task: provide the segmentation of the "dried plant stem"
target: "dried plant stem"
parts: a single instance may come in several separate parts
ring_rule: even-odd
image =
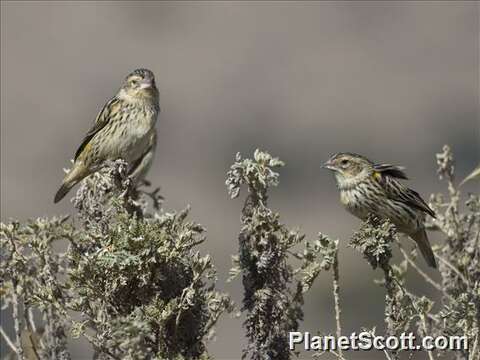
[[[477,359],[480,359],[480,351],[478,352],[477,353],[478,342],[478,338],[479,334],[477,332],[477,335],[475,337],[475,342],[473,344],[473,348],[471,354],[471,360],[475,360],[475,355],[477,355]]]
[[[14,323],[15,339],[16,344],[15,346],[17,355],[20,360],[24,360],[24,353],[23,348],[21,342],[21,327],[19,313],[19,301],[17,291],[18,285],[18,281],[14,278],[12,281],[13,288],[12,295],[12,314]],[[8,238],[12,246],[13,251],[19,254],[15,243],[11,237]]]
[[[475,360],[475,356],[478,355],[477,358],[478,359],[480,360],[480,352],[477,352],[477,349],[479,341],[479,333],[477,333],[475,337],[475,341],[474,342],[473,347],[469,355],[469,360]]]
[[[397,240],[397,243],[401,252],[405,259],[421,276],[437,290],[442,292],[442,288],[441,285],[436,282],[422,270],[420,269],[403,248],[401,244]]]
[[[421,323],[422,323],[423,330],[426,336],[428,334],[426,321],[425,318],[425,314],[420,314]],[[429,360],[434,360],[433,352],[431,350],[427,350],[427,352]]]
[[[21,318],[19,314],[19,301],[17,291],[17,281],[13,279],[12,306],[13,310],[12,314],[14,322],[15,337],[16,341],[17,355],[20,360],[24,360],[24,353],[21,341]]]
[[[32,349],[35,355],[36,359],[40,360],[41,358],[37,350],[37,345],[34,340],[34,336],[36,336],[36,327],[32,318],[31,308],[24,305],[24,315],[26,326],[28,330],[28,333],[29,339],[31,343]]]
[[[38,334],[37,329],[37,327],[35,323],[33,311],[32,307],[28,307],[27,314],[28,319],[27,320],[27,325],[28,323],[30,327],[29,329],[31,330],[32,334]],[[45,348],[45,343],[43,337],[44,336],[40,336],[38,341],[39,347],[40,349],[44,350]]]
[[[27,314],[28,325],[29,325],[32,331],[32,332],[36,333],[37,331],[36,325],[34,319],[32,307],[28,307]]]
[[[342,332],[341,323],[341,315],[340,298],[339,275],[338,252],[338,241],[336,245],[333,266],[333,291],[335,307],[336,331],[337,341],[341,336]],[[338,353],[340,359],[345,359],[343,355],[343,351],[340,347]]]
[[[456,273],[469,289],[471,288],[469,282],[461,272],[453,265],[445,259],[437,254],[437,258],[448,267],[453,271]]]
[[[58,342],[58,338],[56,335],[57,331],[57,327],[55,323],[55,320],[53,312],[51,306],[48,306],[47,311],[49,322],[50,327],[49,328],[52,342],[51,351],[51,355],[53,359],[57,358],[57,352],[58,348],[57,346]]]
[[[388,350],[383,350],[386,358],[388,360],[392,360],[392,359],[387,351]]]
[[[384,271],[385,283],[386,293],[387,291],[386,299],[394,299],[395,297],[396,286],[402,289],[397,280],[394,276],[391,266],[387,263],[388,264],[381,264],[382,270]],[[395,330],[393,324],[387,320],[387,330],[389,335],[395,335]],[[399,356],[396,351],[392,350],[391,357],[389,354],[389,359],[395,360],[399,360]],[[388,300],[385,305],[388,306]]]
[[[93,345],[95,351],[97,352],[104,353],[111,357],[111,358],[116,360],[120,360],[120,357],[119,357],[112,353],[109,349],[105,347],[101,344],[92,336],[87,333],[83,333],[84,337]]]
[[[328,351],[332,354],[338,359],[344,360],[346,358],[342,357],[344,356],[340,354],[340,350],[339,352],[337,352],[333,350]]]
[[[11,348],[13,352],[18,353],[17,349],[13,342],[12,341],[3,329],[4,328],[0,326],[0,333],[9,347]]]

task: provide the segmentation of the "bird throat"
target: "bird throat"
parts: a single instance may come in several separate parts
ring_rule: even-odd
[[[359,184],[369,177],[369,175],[367,172],[363,171],[355,175],[347,175],[337,171],[335,173],[335,177],[337,185],[338,190],[349,190],[354,188]]]

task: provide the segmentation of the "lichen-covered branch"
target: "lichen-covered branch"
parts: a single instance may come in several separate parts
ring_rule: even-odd
[[[441,179],[446,180],[448,188],[446,196],[442,194],[434,194],[431,198],[431,204],[437,215],[436,219],[429,224],[431,229],[441,231],[443,240],[436,252],[439,259],[439,269],[442,279],[442,308],[436,317],[437,321],[431,326],[436,335],[451,335],[466,336],[469,340],[469,350],[456,353],[456,359],[480,359],[480,352],[474,346],[478,339],[480,332],[480,200],[479,194],[462,195],[455,179],[455,163],[452,151],[448,146],[444,146],[442,152],[437,155],[438,172]]]
[[[244,288],[243,309],[246,313],[245,330],[249,342],[243,356],[252,359],[289,359],[291,354],[288,344],[288,332],[298,330],[299,323],[303,318],[303,294],[309,289],[320,270],[316,260],[320,251],[318,244],[312,246],[307,243],[303,252],[290,257],[293,248],[305,239],[298,231],[288,229],[280,220],[279,214],[268,208],[268,189],[278,184],[277,168],[284,165],[282,161],[256,149],[253,159],[242,159],[238,153],[235,162],[228,173],[226,182],[230,196],[234,198],[239,196],[241,186],[245,184],[248,192],[242,212],[242,226],[239,236],[239,255],[236,259],[236,267],[231,274],[242,274]],[[302,264],[298,271],[294,270],[288,262],[291,257],[301,258]],[[302,274],[302,279],[295,280],[295,273]]]

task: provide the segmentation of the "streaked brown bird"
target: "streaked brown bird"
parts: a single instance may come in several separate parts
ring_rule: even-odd
[[[336,153],[322,166],[333,171],[340,194],[340,201],[350,213],[365,221],[370,213],[382,218],[387,218],[395,225],[398,231],[406,234],[415,241],[427,263],[431,267],[436,268],[437,264],[426,233],[424,225],[426,214],[435,217],[435,213],[426,203],[417,192],[405,186],[399,181],[408,179],[402,167],[386,164],[376,164],[363,156],[352,153]]]
[[[159,94],[155,83],[154,74],[148,69],[137,69],[128,75],[123,84],[115,96],[107,102],[97,116],[93,126],[85,136],[75,154],[73,167],[64,178],[60,188],[55,195],[54,202],[58,202],[81,180],[100,169],[106,160],[123,159],[129,163],[129,175],[136,182],[143,179],[152,164],[156,145],[156,135],[155,126],[159,110]]]

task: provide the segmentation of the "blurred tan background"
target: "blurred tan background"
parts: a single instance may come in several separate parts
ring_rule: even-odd
[[[242,200],[230,201],[223,181],[237,150],[248,156],[259,146],[288,163],[281,172],[280,187],[271,193],[271,203],[289,226],[299,226],[312,240],[319,230],[341,239],[341,271],[344,332],[359,331],[361,326],[376,327],[383,334],[383,290],[372,283],[377,276],[354,250],[346,247],[349,236],[360,223],[340,207],[332,175],[318,167],[335,151],[355,151],[379,161],[406,165],[412,186],[425,196],[445,188],[436,175],[435,153],[447,142],[458,156],[457,170],[462,177],[478,163],[480,151],[479,88],[479,10],[475,2],[267,2],[263,3],[219,2],[1,2],[1,220],[74,212],[68,199],[55,206],[52,199],[71,157],[103,104],[116,92],[126,74],[138,67],[147,67],[154,71],[160,91],[162,112],[158,123],[159,141],[156,158],[149,180],[162,187],[166,211],[192,205],[191,217],[208,227],[208,239],[202,250],[211,253],[218,269],[220,288],[230,292],[238,304],[242,297],[241,280],[225,284],[232,254],[236,253]],[[306,297],[304,331],[334,332],[330,276],[324,273]],[[217,359],[239,359],[244,341],[241,320],[224,317],[220,322],[216,341],[210,345],[211,352]],[[431,294],[431,289],[412,275],[409,285],[417,294]],[[350,359],[381,359],[382,353],[347,353]],[[84,343],[72,342],[76,360],[88,357]],[[413,359],[423,359],[427,355],[419,353]],[[467,189],[478,190],[472,183]]]

